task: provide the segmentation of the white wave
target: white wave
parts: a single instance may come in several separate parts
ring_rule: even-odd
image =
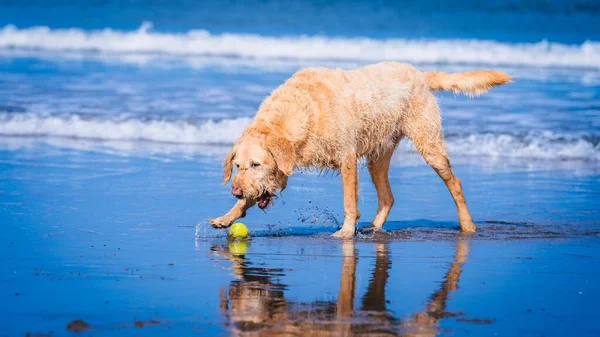
[[[338,60],[360,60],[367,61],[394,60],[418,63],[428,63],[510,65],[581,67],[599,69],[600,65],[600,42],[588,41],[580,45],[569,45],[544,41],[536,43],[506,43],[484,40],[426,40],[351,38],[316,36],[279,37],[244,34],[212,34],[204,30],[192,30],[185,33],[162,33],[151,30],[153,24],[146,22],[136,31],[119,31],[108,28],[103,30],[87,31],[78,28],[64,29],[51,29],[47,27],[35,27],[20,29],[10,24],[0,30],[0,48],[35,49],[49,51],[92,51],[133,55],[150,54],[161,54],[183,56],[211,56],[267,59]]]
[[[474,134],[457,137],[447,137],[447,145],[449,153],[465,156],[481,156],[499,158],[526,158],[556,160],[587,160],[600,161],[600,143],[595,145],[591,142],[579,136],[563,135],[548,131],[542,132],[531,132],[524,136],[518,136],[507,134]]]
[[[145,141],[188,144],[231,144],[240,136],[245,128],[250,122],[251,118],[226,119],[215,121],[210,120],[198,123],[180,120],[173,121],[161,120],[151,120],[145,121],[137,119],[108,119],[88,118],[77,115],[57,116],[42,116],[34,114],[5,114],[0,114],[0,135],[9,136],[40,136],[106,140],[133,141],[141,140]]]
[[[136,141],[143,141],[156,144],[149,147],[160,148],[160,153],[175,152],[193,153],[195,150],[202,151],[202,145],[232,145],[251,122],[250,118],[227,119],[216,121],[211,120],[198,122],[183,120],[142,120],[133,118],[107,119],[75,115],[57,116],[43,116],[30,113],[18,114],[0,113],[0,137],[42,137],[48,139],[47,144],[60,146],[70,142],[64,139],[85,140],[86,148],[93,148],[93,140],[100,141],[104,147],[107,143],[117,151],[125,149],[131,151],[149,146],[140,144]],[[600,161],[600,145],[582,136],[560,134],[548,131],[542,131],[519,135],[496,133],[457,135],[450,135],[445,138],[449,153],[453,156],[476,157],[536,159],[551,160],[575,160]],[[404,141],[397,152],[409,154],[417,152],[409,141]]]
[[[600,143],[596,144],[582,136],[564,135],[549,131],[533,132],[523,135],[515,135],[503,133],[489,133],[445,136],[445,141],[450,156],[477,157],[485,157],[499,159],[523,159],[546,160],[573,160],[600,161]],[[399,152],[410,153],[418,153],[412,142],[403,141],[399,147]]]

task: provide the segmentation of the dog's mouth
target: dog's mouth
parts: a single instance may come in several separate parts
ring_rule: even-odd
[[[258,197],[257,204],[260,209],[263,209],[267,207],[270,203],[272,199],[272,196],[269,192],[265,191]]]

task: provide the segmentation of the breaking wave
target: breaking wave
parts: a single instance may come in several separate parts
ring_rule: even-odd
[[[103,141],[169,143],[175,152],[178,145],[188,146],[195,145],[232,145],[251,122],[250,118],[195,121],[189,120],[171,120],[128,118],[109,119],[100,117],[91,117],[80,115],[66,115],[46,116],[29,113],[0,113],[0,137],[32,137],[52,139],[56,138]],[[600,140],[593,137],[560,134],[548,131],[540,131],[524,134],[492,133],[468,134],[447,134],[446,139],[448,150],[453,156],[564,160],[581,160],[600,161]],[[410,142],[404,141],[399,148],[400,152],[416,152]]]
[[[54,29],[43,27],[18,28],[10,24],[0,29],[0,49],[39,50],[47,51],[92,52],[107,54],[124,54],[131,55],[154,54],[177,56],[206,56],[254,59],[353,60],[371,61],[394,60],[416,63],[475,64],[499,65],[600,68],[600,42],[588,41],[579,45],[570,45],[543,41],[535,43],[504,43],[487,40],[444,39],[440,40],[382,39],[355,37],[295,36],[280,37],[245,34],[213,34],[204,30],[193,30],[183,33],[163,33],[152,30],[152,24],[146,21],[136,31],[124,31],[107,28],[103,30],[88,31],[77,28],[63,29]]]

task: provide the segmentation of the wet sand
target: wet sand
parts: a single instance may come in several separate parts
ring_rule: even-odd
[[[218,215],[234,202],[226,187],[220,186],[220,154],[183,159],[175,157],[143,158],[85,151],[49,149],[41,147],[0,152],[0,219],[4,232],[0,241],[0,258],[4,267],[0,275],[0,336],[68,335],[76,331],[87,336],[239,335],[244,336],[374,336],[409,335],[588,336],[600,334],[594,315],[600,296],[600,223],[598,211],[600,175],[596,166],[553,163],[459,162],[454,168],[464,185],[466,196],[480,231],[471,238],[458,233],[454,206],[444,186],[432,170],[423,165],[394,165],[390,177],[396,200],[386,232],[375,236],[362,231],[355,240],[343,242],[329,238],[342,214],[340,177],[301,173],[290,180],[289,187],[266,214],[254,208],[244,220],[253,234],[249,241],[229,242],[221,232],[207,227],[204,219]],[[361,173],[361,226],[366,226],[376,210],[375,193],[363,169]]]

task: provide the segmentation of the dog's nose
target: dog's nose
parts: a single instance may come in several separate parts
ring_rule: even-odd
[[[233,186],[231,191],[233,195],[239,198],[241,198],[243,196],[243,192],[241,188]]]

